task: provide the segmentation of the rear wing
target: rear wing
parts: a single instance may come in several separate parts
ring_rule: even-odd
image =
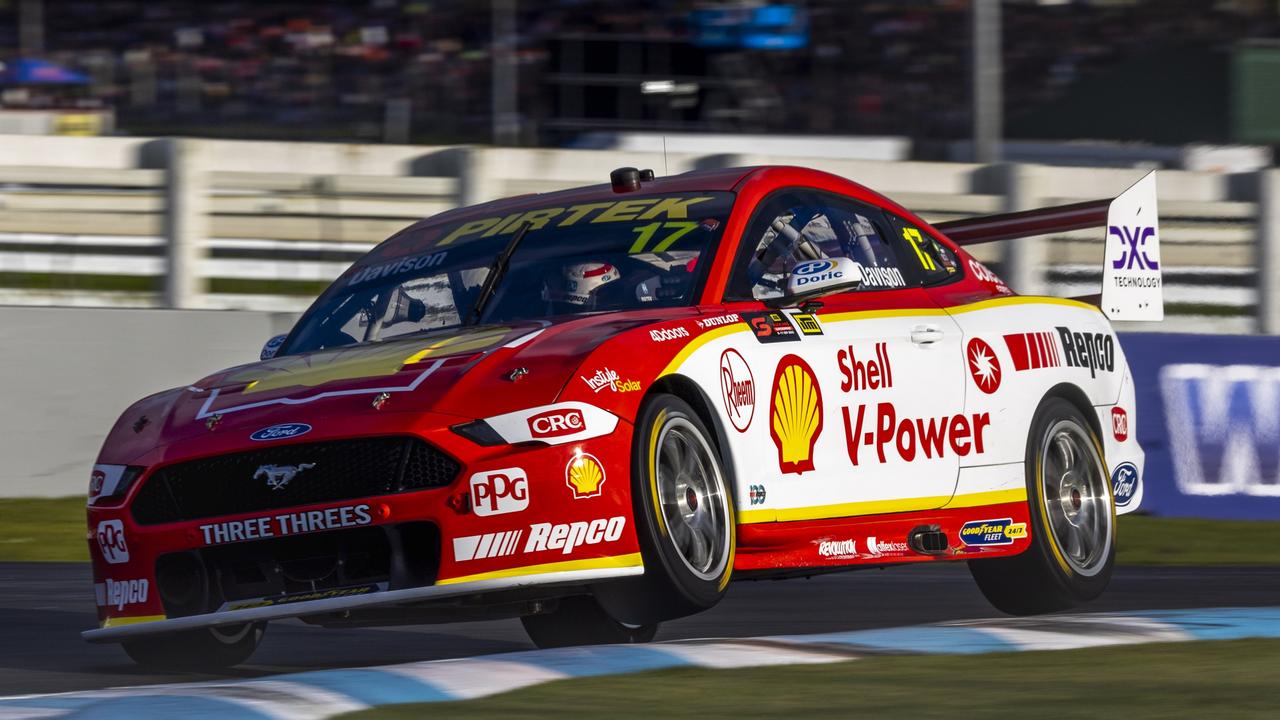
[[[1026,211],[978,217],[939,223],[935,227],[958,245],[964,246],[1100,227],[1106,228],[1101,295],[1079,299],[1098,305],[1111,320],[1158,321],[1163,319],[1163,299],[1160,260],[1158,210],[1155,173],[1151,172],[1114,199],[1092,201]]]

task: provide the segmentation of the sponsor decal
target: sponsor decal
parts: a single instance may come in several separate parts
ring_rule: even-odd
[[[626,521],[625,515],[610,518],[559,524],[547,523],[538,523],[530,526],[528,539],[522,552],[529,553],[550,550],[559,550],[567,556],[580,546],[597,544],[617,541],[621,537]]]
[[[278,354],[279,350],[283,345],[288,336],[286,335],[276,335],[271,338],[265,343],[260,355],[260,360],[267,360],[273,358]]]
[[[741,313],[742,319],[746,321],[759,342],[768,343],[798,341],[800,336],[782,312],[759,312],[757,313]]]
[[[767,495],[766,489],[764,485],[753,484],[749,486],[749,504],[752,506],[760,505],[764,503]]]
[[[1000,364],[992,348],[986,342],[979,338],[974,338],[969,341],[966,351],[967,365],[974,384],[984,393],[991,394],[999,389],[1002,373]]]
[[[527,475],[523,469],[516,467],[477,473],[470,478],[470,493],[471,505],[476,515],[484,517],[522,511],[529,506],[529,491]]]
[[[739,322],[742,318],[736,313],[722,315],[700,319],[695,321],[699,328],[704,329],[729,325]]]
[[[524,529],[453,538],[454,560],[460,562],[555,550],[567,556],[581,546],[615,542],[621,538],[626,522],[626,516],[615,517],[567,523],[536,523],[529,526],[527,538],[522,547],[521,540],[526,537]]]
[[[118,611],[123,611],[127,605],[147,603],[149,591],[149,583],[147,579],[126,580],[118,581],[108,578],[101,583],[95,583],[96,602],[99,607],[113,607]]]
[[[1125,507],[1135,498],[1138,487],[1139,474],[1135,465],[1130,462],[1124,462],[1115,467],[1112,474],[1112,486],[1113,496],[1116,506]]]
[[[998,293],[1005,294],[1009,294],[1010,292],[1006,284],[996,275],[984,265],[976,260],[971,258],[968,262],[970,270],[976,279],[985,284],[993,286]]]
[[[372,522],[368,503],[317,510],[293,512],[255,518],[207,524],[199,526],[205,545],[213,545],[302,534],[320,531],[367,525]]]
[[[253,476],[253,480],[265,480],[268,487],[273,490],[280,490],[287,486],[298,474],[308,469],[315,467],[315,463],[303,463],[298,465],[291,465],[279,466],[272,464],[261,465],[256,470]]]
[[[584,430],[586,426],[584,415],[581,410],[574,408],[560,410],[553,410],[530,416],[527,420],[530,436],[535,439],[555,438],[578,433]]]
[[[756,400],[753,375],[743,356],[737,351],[731,348],[724,351],[720,359],[720,378],[723,406],[732,426],[739,432],[745,432],[749,427],[753,419]]]
[[[856,540],[852,539],[823,541],[819,542],[818,554],[824,558],[836,559],[853,558],[857,557]]]
[[[1088,368],[1092,377],[1096,377],[1096,371],[1103,370],[1113,373],[1115,364],[1115,344],[1113,336],[1105,333],[1085,333],[1073,332],[1068,328],[1060,326],[1056,328],[1059,335],[1067,366]]]
[[[800,331],[804,335],[824,335],[821,326],[815,315],[810,313],[796,312],[791,314],[791,318]]]
[[[566,483],[573,493],[575,499],[584,499],[600,496],[606,479],[604,468],[597,458],[587,453],[578,452],[570,460],[566,467]]]
[[[104,471],[95,468],[91,473],[89,490],[90,500],[100,495],[106,479],[106,475]]]
[[[945,457],[948,448],[959,457],[983,453],[985,449],[984,432],[990,424],[990,414],[986,412],[922,418],[898,418],[895,406],[890,401],[876,404],[874,421],[866,417],[867,404],[858,405],[852,419],[849,407],[842,408],[848,457],[854,466],[859,465],[861,447],[874,447],[878,462],[885,463],[891,450],[903,461],[912,462],[921,454],[926,458]]]
[[[1156,239],[1156,228],[1151,226],[1109,226],[1107,234],[1116,236],[1123,242],[1121,257],[1112,262],[1112,269],[1117,270],[1159,270],[1159,262],[1148,255],[1145,248],[1148,241]],[[1117,286],[1158,287],[1160,278],[1138,278],[1117,276]],[[1122,284],[1121,280],[1132,281],[1130,286]],[[1154,280],[1154,284],[1149,283]]]
[[[875,536],[868,536],[866,539],[866,545],[867,551],[870,555],[875,556],[904,554],[909,552],[909,548],[906,542],[899,542],[881,541]]]
[[[1011,518],[1000,519],[972,521],[965,523],[960,530],[960,538],[964,545],[972,547],[1003,546],[1012,544],[1014,540],[1026,537],[1026,523],[1014,523]]]
[[[312,431],[312,426],[305,423],[282,423],[258,430],[250,435],[250,439],[254,441],[270,441],[297,437]]]
[[[520,548],[520,541],[524,534],[524,529],[453,538],[454,559],[459,562],[508,556],[516,554]]]
[[[860,264],[862,275],[862,285],[880,288],[901,288],[906,287],[906,282],[900,270],[895,267],[879,267]]]
[[[362,283],[386,278],[438,266],[445,260],[447,253],[442,251],[427,254],[403,258],[383,264],[366,267],[359,270],[348,280],[348,287]]]
[[[842,279],[845,273],[838,268],[838,264],[833,260],[825,259],[805,262],[795,265],[791,272],[793,277],[790,284],[793,289],[803,288],[807,285],[816,285]]]
[[[893,384],[892,369],[888,354],[886,342],[874,343],[871,357],[859,358],[852,344],[837,352],[837,362],[842,378],[840,386],[841,391],[845,392],[891,388]]]
[[[823,406],[819,384],[810,366],[798,356],[789,353],[781,359],[776,370],[771,390],[770,435],[778,451],[779,469],[783,474],[799,474],[814,470],[813,452],[823,427]]]
[[[1042,332],[1010,334],[1004,336],[1004,341],[1012,360],[1015,371],[1023,371],[1062,366],[1062,361],[1058,345],[1053,332]]]
[[[1112,408],[1111,412],[1112,428],[1114,438],[1119,442],[1123,442],[1127,440],[1129,436],[1129,422],[1127,412],[1122,408],[1117,406]]]
[[[622,380],[617,372],[607,368],[597,370],[591,377],[579,376],[595,394],[605,389],[609,389],[615,392],[632,392],[640,390],[640,382],[632,380]]]
[[[632,222],[658,220],[688,220],[690,207],[716,198],[709,196],[669,196],[667,197],[627,199],[614,202],[600,202],[561,207],[542,208],[500,216],[472,220],[462,223],[439,241],[438,246],[446,246],[460,240],[491,237],[513,233],[522,225],[527,224],[533,231],[552,224],[556,227],[568,227],[580,223]],[[665,224],[687,232],[698,225],[691,221]],[[657,249],[665,250],[660,243]]]
[[[1164,367],[1160,374],[1161,393],[1164,401],[1173,469],[1178,488],[1184,495],[1209,496],[1280,497],[1280,367],[1251,365],[1171,364]]]
[[[106,562],[110,564],[118,564],[127,563],[130,558],[129,550],[127,544],[122,520],[114,519],[99,522],[96,534],[97,543]]]
[[[364,595],[385,590],[387,586],[385,583],[371,583],[365,585],[295,593],[248,600],[236,601],[224,603],[217,612],[284,605],[310,601],[349,597]]]
[[[656,329],[651,329],[649,335],[654,342],[662,342],[677,339],[690,337],[688,330],[683,327],[674,327],[676,328]]]

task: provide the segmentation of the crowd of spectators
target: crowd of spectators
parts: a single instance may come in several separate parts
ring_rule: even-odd
[[[87,93],[116,110],[124,128],[235,132],[242,135],[376,137],[382,132],[387,100],[407,101],[415,137],[480,141],[488,138],[492,11],[489,1],[435,0],[146,2],[142,0],[44,0],[44,57],[86,73],[93,81]],[[738,52],[740,63],[704,66],[750,76],[726,79],[755,111],[737,116],[751,129],[806,133],[891,133],[933,138],[961,137],[968,131],[969,63],[968,1],[960,0],[869,1],[799,0],[809,18],[809,43],[800,50]],[[1276,33],[1274,3],[1223,2],[1219,0],[1147,0],[1130,5],[1005,3],[1004,14],[1005,102],[1009,113],[1050,101],[1075,82],[1157,42],[1223,43]],[[689,38],[688,14],[707,0],[652,0],[624,3],[606,0],[521,0],[515,3],[518,29],[519,109],[529,133],[562,112],[555,77],[556,43],[572,35],[621,36],[671,43]],[[17,0],[0,0],[0,53],[16,54]]]

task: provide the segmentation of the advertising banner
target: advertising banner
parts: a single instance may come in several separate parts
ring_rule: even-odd
[[[1156,515],[1210,518],[1280,520],[1280,337],[1133,333],[1119,337],[1135,379],[1139,440],[1146,452],[1142,510]]]

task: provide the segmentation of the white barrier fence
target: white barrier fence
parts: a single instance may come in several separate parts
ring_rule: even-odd
[[[611,168],[629,165],[671,174],[702,168],[768,164],[806,165],[848,177],[882,192],[933,221],[1112,197],[1149,169],[899,162],[750,155],[458,147],[422,147],[121,138],[4,137],[0,138],[0,303],[221,308],[297,311],[362,252],[413,221],[462,204],[606,181]],[[1280,333],[1280,252],[1280,185],[1273,170],[1239,173],[1164,171],[1159,178],[1169,329]],[[1100,285],[1103,232],[1096,230],[976,248],[976,255],[999,271],[1019,292],[1079,295],[1096,292]]]

